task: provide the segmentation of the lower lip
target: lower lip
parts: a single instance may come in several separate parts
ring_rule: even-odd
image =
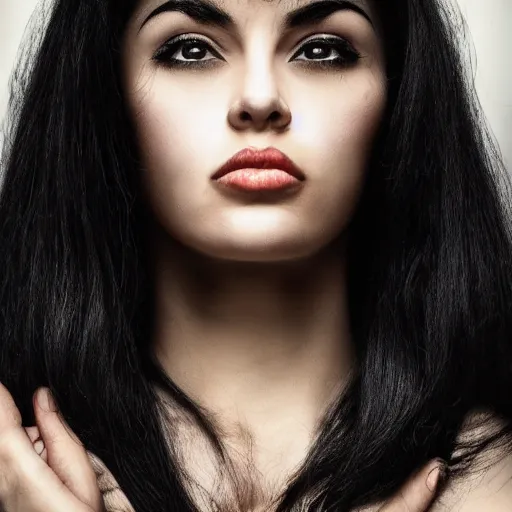
[[[300,180],[284,171],[277,169],[254,169],[249,168],[245,169],[239,169],[231,172],[217,179],[218,182],[236,189],[250,191],[277,190],[286,189],[300,184]]]

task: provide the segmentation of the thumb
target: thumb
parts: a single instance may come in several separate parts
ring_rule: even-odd
[[[439,480],[443,480],[445,465],[440,459],[436,459],[425,466],[411,476],[397,494],[384,507],[379,508],[378,512],[423,512],[427,511],[436,497],[437,489],[440,485]]]
[[[47,452],[47,463],[67,488],[82,502],[95,510],[102,511],[102,501],[95,474],[83,445],[64,420],[59,414],[54,400],[48,388],[41,388],[35,393],[34,408],[36,423]]]

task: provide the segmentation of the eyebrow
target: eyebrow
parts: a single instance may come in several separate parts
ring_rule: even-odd
[[[200,24],[218,26],[226,29],[234,28],[236,24],[231,16],[226,12],[208,0],[169,0],[150,13],[143,22],[139,28],[139,32],[148,21],[165,12],[180,12],[187,15]],[[364,17],[373,26],[370,16],[360,7],[351,1],[345,0],[319,0],[298,8],[288,13],[285,18],[284,25],[285,30],[319,23],[333,13],[339,11],[349,10],[357,13]]]

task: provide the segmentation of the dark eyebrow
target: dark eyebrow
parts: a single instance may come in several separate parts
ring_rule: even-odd
[[[209,25],[216,25],[226,29],[235,27],[235,23],[232,17],[226,12],[207,0],[169,0],[150,13],[140,26],[139,32],[148,21],[162,13],[167,12],[180,12],[187,15],[200,24]],[[347,0],[319,0],[298,8],[288,13],[285,18],[284,28],[289,29],[319,23],[331,14],[337,11],[350,10],[355,12],[361,15],[373,25],[369,16],[362,8]]]
[[[361,15],[373,26],[372,21],[369,16],[362,8],[347,0],[319,0],[311,3],[292,11],[286,15],[284,25],[286,29],[300,27],[311,24],[319,23],[331,14],[338,11],[351,10]]]

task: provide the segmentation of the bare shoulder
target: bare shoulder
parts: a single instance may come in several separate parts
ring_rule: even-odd
[[[429,510],[435,512],[512,512],[512,454],[499,453],[499,449],[489,448],[483,452],[475,459],[474,468],[469,475],[463,478],[450,481],[437,500]],[[488,412],[480,411],[469,416],[458,438],[466,439],[483,434],[501,426],[500,422]]]

